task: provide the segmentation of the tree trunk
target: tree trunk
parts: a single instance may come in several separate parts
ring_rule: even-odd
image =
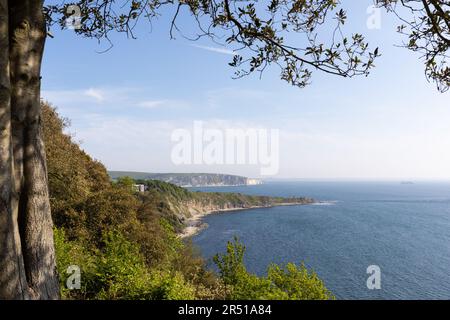
[[[0,299],[24,299],[28,298],[28,294],[26,278],[25,274],[19,233],[17,212],[13,212],[12,205],[14,180],[13,179],[13,159],[11,125],[11,93],[9,53],[9,32],[8,5],[6,0],[0,0],[0,108]]]
[[[0,254],[2,258],[0,265],[0,298],[8,298],[55,299],[59,297],[59,284],[56,272],[51,215],[49,201],[45,152],[41,132],[40,81],[40,69],[46,33],[45,22],[42,11],[43,1],[23,0],[10,0],[7,5],[5,0],[0,0],[2,14],[6,9],[6,22],[1,19],[1,56],[4,61],[5,68],[0,66],[2,73],[0,77],[2,92],[0,103],[1,109],[0,127],[2,133],[0,137],[0,165],[1,197],[0,201],[1,227]]]

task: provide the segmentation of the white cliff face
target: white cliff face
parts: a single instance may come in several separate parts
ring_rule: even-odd
[[[178,185],[184,187],[197,187],[220,186],[231,186],[254,185],[262,184],[262,180],[250,178],[240,176],[221,174],[186,174],[182,175],[172,174],[167,174],[163,176],[157,177],[155,176],[156,180],[160,180]]]
[[[234,186],[255,185],[262,184],[262,180],[258,179],[241,176],[225,174],[205,173],[151,173],[129,172],[120,172],[110,171],[109,173],[113,179],[123,176],[128,176],[134,179],[153,180],[158,180],[174,184],[178,186],[187,187],[197,187],[220,186]]]
[[[247,185],[257,185],[262,184],[262,181],[258,179],[248,178],[247,179]]]

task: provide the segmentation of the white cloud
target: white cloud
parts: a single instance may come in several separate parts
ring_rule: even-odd
[[[273,101],[277,95],[269,91],[250,89],[244,89],[237,87],[227,87],[223,88],[210,90],[205,93],[205,102],[208,108],[214,108],[218,109],[225,108],[230,108],[230,106],[235,106],[239,108],[243,107],[247,108],[256,105],[258,109],[268,106],[273,109]]]
[[[92,117],[87,115],[73,122],[69,132],[74,132],[77,141],[82,141],[82,147],[91,155],[105,164],[111,170],[127,170],[155,172],[163,172],[167,171],[176,172],[223,172],[237,174],[248,174],[252,176],[258,175],[259,167],[254,165],[177,165],[172,162],[171,154],[174,143],[171,139],[172,132],[177,129],[185,129],[191,132],[193,128],[194,122],[189,120],[153,120],[139,119],[128,117],[114,116]],[[205,119],[204,129],[215,129],[224,130],[230,128],[239,128],[243,129],[254,128],[262,128],[259,124],[243,121],[233,121],[216,118],[218,119]]]
[[[88,88],[84,93],[86,96],[94,98],[97,102],[103,102],[105,99],[105,93],[102,91],[98,89],[92,88]]]
[[[80,104],[93,103],[99,103],[107,101],[116,101],[124,96],[118,94],[118,89],[107,89],[91,88],[93,87],[85,89],[61,90],[42,90],[41,95],[43,99],[55,104],[59,106],[72,105],[79,107]]]
[[[223,47],[215,47],[199,45],[190,45],[193,47],[209,51],[213,52],[218,53],[229,55],[233,55],[233,56],[237,54],[236,51],[231,50]]]
[[[139,102],[135,103],[135,106],[145,109],[155,109],[163,107],[165,108],[176,109],[185,109],[190,107],[190,105],[189,101],[173,99],[161,99],[155,100],[149,99],[151,100],[143,100]]]
[[[170,156],[171,146],[170,135],[180,124],[176,122],[164,121],[154,121],[120,117],[104,117],[100,118],[86,119],[81,127],[78,122],[73,121],[71,130],[76,132],[77,139],[83,141],[82,146],[88,153],[106,165],[109,169],[122,170],[151,171],[164,171],[164,169],[171,166]]]
[[[71,109],[74,111],[83,107],[100,108],[108,106],[109,110],[115,110],[115,112],[120,112],[120,110],[126,110],[126,107],[135,107],[145,109],[156,109],[161,107],[183,109],[189,108],[190,104],[188,100],[176,99],[156,98],[149,96],[147,88],[129,88],[109,86],[110,87],[93,87],[70,90],[43,90],[41,93],[42,98],[58,107],[62,108],[66,110]]]
[[[140,107],[150,109],[156,108],[164,105],[167,104],[167,100],[145,100],[147,101],[142,101],[137,104]]]

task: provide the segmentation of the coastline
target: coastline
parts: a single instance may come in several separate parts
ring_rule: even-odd
[[[289,203],[289,202],[263,206],[257,206],[230,208],[220,209],[208,211],[197,213],[192,215],[192,217],[188,218],[186,222],[186,226],[184,227],[183,231],[178,234],[179,238],[183,239],[191,237],[197,234],[202,230],[208,227],[208,225],[202,222],[203,217],[214,213],[218,213],[234,211],[238,211],[254,209],[263,208],[269,208],[281,206],[289,206],[310,205],[318,202],[314,201],[310,203],[298,202]]]
[[[264,183],[256,183],[252,184],[217,184],[199,185],[177,185],[184,188],[202,188],[219,187],[235,187],[248,186],[252,186],[261,185]]]

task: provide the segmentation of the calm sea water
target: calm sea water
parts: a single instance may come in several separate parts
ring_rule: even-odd
[[[308,196],[328,203],[317,205],[279,207],[212,214],[203,220],[210,226],[192,239],[199,246],[205,258],[211,258],[215,253],[224,251],[227,242],[237,235],[247,248],[245,263],[249,270],[260,275],[265,274],[267,266],[271,263],[303,262],[323,279],[327,287],[340,299],[450,299],[450,183],[420,182],[413,184],[401,184],[396,182],[270,182],[259,186],[194,188],[203,191],[238,192],[250,194],[286,196]],[[381,290],[369,290],[366,285],[368,275],[366,271],[369,265],[378,265],[381,269]]]

